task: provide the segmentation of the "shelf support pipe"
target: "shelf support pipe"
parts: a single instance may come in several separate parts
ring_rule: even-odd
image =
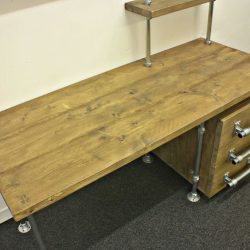
[[[201,160],[202,154],[203,142],[205,131],[205,124],[203,123],[199,125],[198,130],[198,140],[196,150],[196,156],[195,165],[193,173],[192,180],[193,184],[191,192],[187,195],[188,200],[192,202],[197,202],[200,200],[200,196],[197,191],[199,179],[200,179],[200,174]]]
[[[213,44],[212,43],[211,39],[212,23],[213,19],[214,5],[215,0],[211,0],[211,2],[209,4],[208,22],[207,27],[207,33],[205,43],[209,45]]]
[[[151,19],[147,17],[146,22],[146,27],[147,25],[146,30],[146,56],[144,65],[149,68],[150,67],[152,66],[151,57]],[[152,2],[152,0],[144,0],[144,4],[150,6]]]
[[[149,68],[150,67],[152,66],[151,57],[151,29],[150,25],[151,27],[151,22],[150,18],[147,18],[147,29],[146,33],[147,31],[146,38],[146,54],[145,63],[144,65]]]

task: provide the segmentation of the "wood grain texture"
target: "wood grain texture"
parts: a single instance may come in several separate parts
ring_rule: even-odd
[[[202,38],[152,56],[153,67],[149,69],[143,66],[143,59],[91,78],[63,89],[20,105],[0,113],[0,189],[15,219],[19,220],[53,203],[148,152],[173,139],[250,96],[250,59],[248,54],[215,43],[211,46],[206,46]]]
[[[209,0],[153,0],[151,5],[149,6],[144,4],[144,0],[137,0],[131,2],[125,3],[125,9],[127,10],[146,17],[149,18],[153,18],[157,17],[174,12],[188,8],[192,7],[209,2],[211,1]]]

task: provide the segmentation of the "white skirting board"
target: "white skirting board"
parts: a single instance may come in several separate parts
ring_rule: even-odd
[[[6,204],[4,200],[1,195],[0,193],[0,224],[10,219],[11,217],[12,219],[12,217],[11,213]]]

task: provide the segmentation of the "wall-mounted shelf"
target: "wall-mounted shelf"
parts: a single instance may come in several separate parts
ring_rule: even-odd
[[[208,18],[207,35],[205,41],[205,43],[209,45],[212,43],[211,40],[212,18],[213,16],[214,3],[215,0],[138,0],[134,1],[125,3],[125,9],[132,12],[146,17],[147,21],[147,31],[146,46],[146,50],[145,67],[152,67],[151,56],[151,30],[150,26],[151,26],[150,20],[153,18],[181,10],[192,7],[209,2],[209,13]]]
[[[181,10],[199,5],[205,3],[210,2],[210,0],[157,0],[153,0],[151,4],[149,5],[145,4],[144,0],[137,0],[135,1],[129,2],[125,4],[125,6],[126,10],[130,11],[148,18],[153,18],[157,17],[174,12]]]

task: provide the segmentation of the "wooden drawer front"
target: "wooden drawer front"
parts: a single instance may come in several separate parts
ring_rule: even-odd
[[[241,126],[245,128],[250,126],[250,101],[242,107],[228,115],[220,119],[218,124],[217,131],[217,135],[215,147],[217,144],[218,150],[214,150],[213,161],[214,173],[213,175],[212,188],[211,193],[226,186],[223,179],[225,172],[230,172],[230,175],[234,176],[244,168],[246,167],[247,158],[237,165],[233,165],[228,156],[231,149],[235,149],[237,155],[242,153],[250,149],[250,135],[240,138],[235,134],[234,125],[237,121],[241,121]]]

